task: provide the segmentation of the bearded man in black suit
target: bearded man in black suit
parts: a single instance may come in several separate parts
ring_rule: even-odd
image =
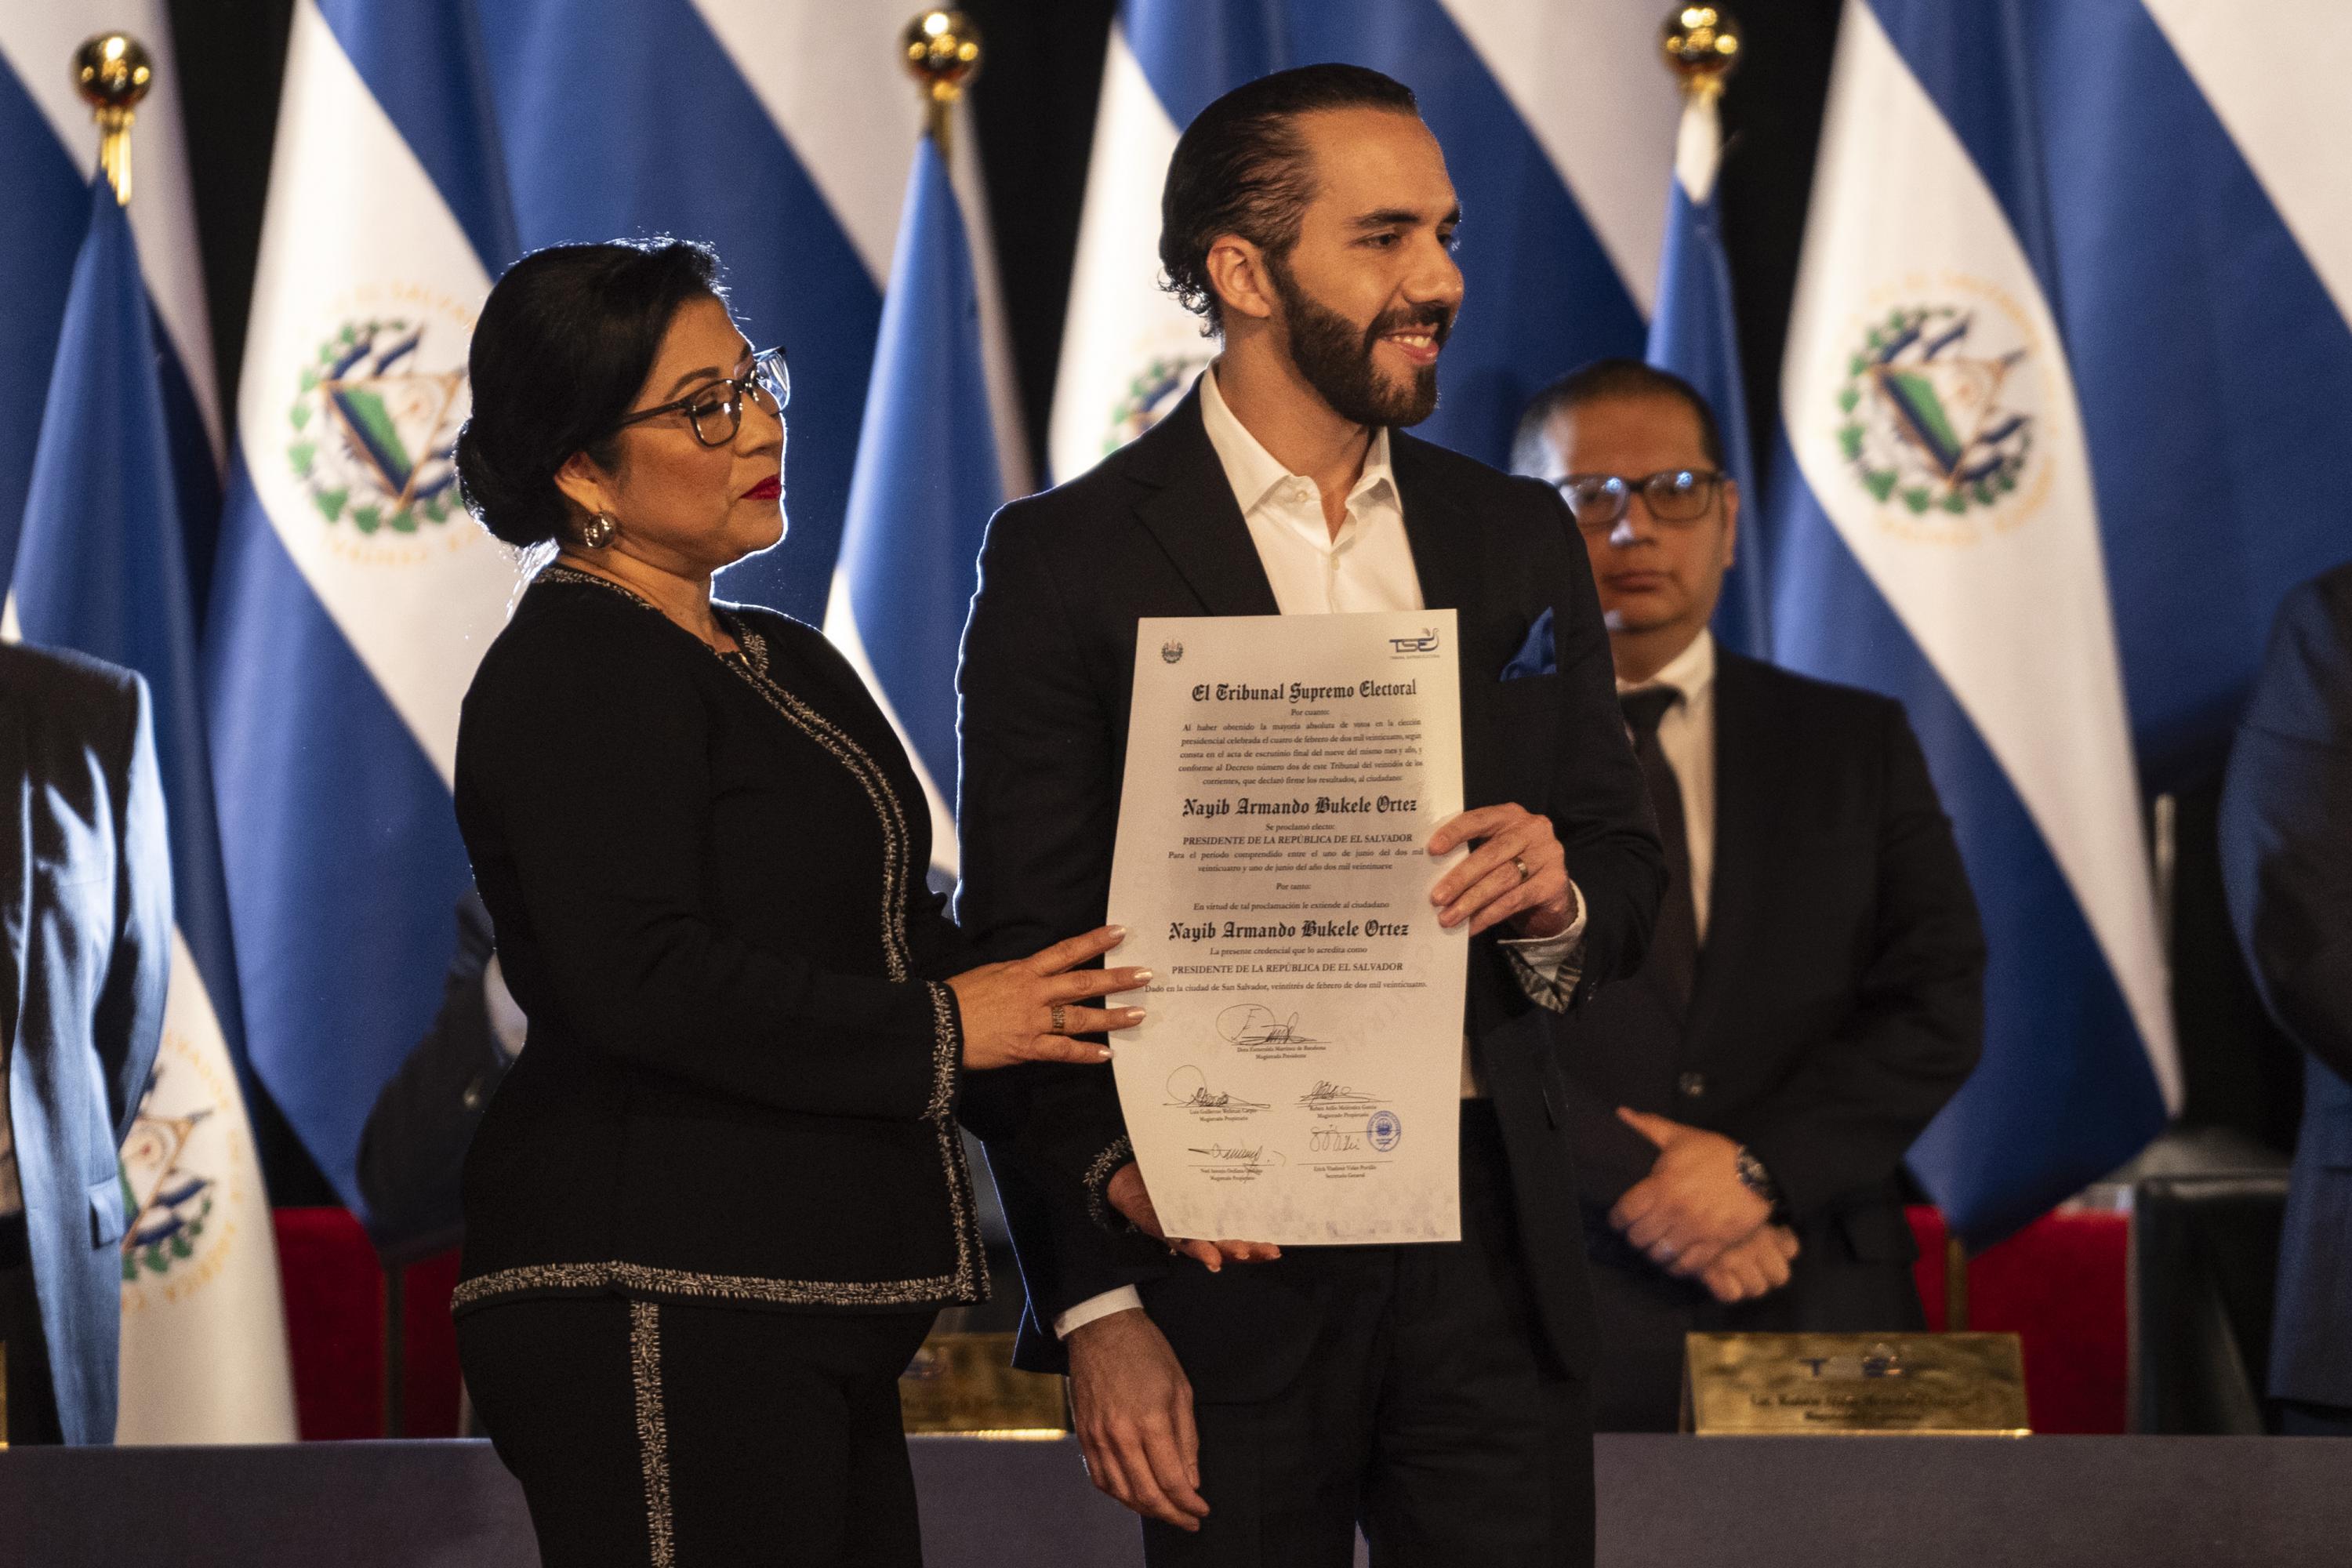
[[[1685,1335],[1691,1331],[1895,1331],[1925,1329],[1899,1170],[1906,1150],[1970,1072],[1980,1051],[1984,948],[1974,901],[1948,821],[1899,703],[1801,676],[1718,648],[1707,626],[1736,547],[1740,498],[1726,474],[1713,411],[1686,382],[1635,361],[1587,365],[1541,393],[1523,418],[1514,468],[1557,485],[1577,517],[1609,627],[1619,692],[1675,876],[1642,970],[1572,1022],[1565,1061],[1605,1357],[1594,1386],[1601,1430],[1674,1430],[1678,1422]]]
[[[1442,153],[1401,83],[1356,67],[1317,66],[1262,79],[1213,103],[1183,133],[1167,174],[1160,252],[1170,288],[1223,339],[1219,358],[1161,423],[1081,479],[1003,510],[991,526],[963,656],[961,922],[997,954],[1121,916],[1107,908],[1139,617],[1450,608],[1457,611],[1465,799],[1480,804],[1438,829],[1430,852],[1472,851],[1432,886],[1437,918],[1472,931],[1464,1034],[1428,1044],[1462,1060],[1462,1241],[1431,1246],[1289,1248],[1147,1242],[1159,1230],[1105,1073],[1038,1071],[1024,1089],[1055,1152],[1026,1166],[991,1152],[1030,1296],[1024,1364],[1070,1372],[1076,1425],[1097,1485],[1143,1514],[1150,1563],[1346,1564],[1360,1522],[1377,1562],[1572,1564],[1593,1550],[1588,1378],[1596,1349],[1576,1210],[1562,1064],[1547,1021],[1638,963],[1664,879],[1612,686],[1608,648],[1583,554],[1559,494],[1403,435],[1435,407],[1437,364],[1465,289],[1451,249],[1459,210]]]

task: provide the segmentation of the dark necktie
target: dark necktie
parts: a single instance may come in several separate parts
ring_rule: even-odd
[[[1661,745],[1657,731],[1664,714],[1684,695],[1673,687],[1656,686],[1628,692],[1619,700],[1632,735],[1643,782],[1651,801],[1670,875],[1642,973],[1655,985],[1678,1022],[1686,1015],[1696,980],[1697,938],[1685,818],[1677,777]]]

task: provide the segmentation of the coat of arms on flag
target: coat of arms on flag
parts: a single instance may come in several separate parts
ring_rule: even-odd
[[[426,323],[394,318],[347,321],[318,348],[316,363],[298,373],[299,395],[289,407],[287,459],[328,522],[346,521],[360,533],[415,533],[423,523],[445,524],[456,508],[453,452],[457,432],[467,412],[465,369],[436,369],[424,353],[431,329]],[[463,333],[454,331],[439,334],[458,343],[462,353]]]
[[[1997,312],[1969,305],[1941,302],[1896,306],[1870,323],[1853,350],[1837,395],[1839,447],[1856,477],[1875,500],[1915,517],[1962,518],[1978,510],[1993,510],[1997,525],[2017,521],[2032,497],[2011,503],[2034,456],[2038,378],[2032,356]],[[1946,542],[1965,543],[1975,537],[1970,530]]]

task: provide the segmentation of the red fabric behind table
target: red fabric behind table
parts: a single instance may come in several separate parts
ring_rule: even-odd
[[[2125,1268],[2129,1222],[2119,1213],[2051,1214],[1969,1261],[1971,1328],[2021,1333],[2032,1426],[2042,1433],[2117,1433],[2124,1430],[2126,1346]],[[383,1436],[383,1272],[356,1217],[340,1207],[276,1210],[276,1223],[300,1434],[305,1440]],[[404,1270],[405,1436],[455,1436],[458,1411],[458,1376],[448,1303],[458,1263],[453,1250]],[[1944,1224],[1937,1210],[1922,1207],[1909,1212],[1921,1253],[1916,1274],[1932,1329],[1944,1328]]]
[[[362,1227],[347,1209],[280,1207],[274,1214],[300,1437],[308,1441],[384,1436],[384,1274]],[[448,1301],[456,1279],[457,1256],[453,1250],[409,1268],[404,1275],[405,1436],[455,1436],[457,1425],[458,1377]]]
[[[1969,1325],[1975,1331],[2019,1332],[2022,1343],[2030,1417],[2034,1431],[2048,1434],[2116,1434],[2125,1430],[2127,1348],[2126,1265],[2129,1218],[2120,1212],[2054,1212],[1969,1260]],[[1945,1329],[1945,1227],[1941,1215],[1931,1207],[1914,1207],[1908,1215],[1922,1254],[1914,1272],[1933,1330]]]

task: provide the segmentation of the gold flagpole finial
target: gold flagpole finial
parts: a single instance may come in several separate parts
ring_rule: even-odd
[[[1743,38],[1736,20],[1721,7],[1705,5],[1677,5],[1667,16],[1661,31],[1661,48],[1667,67],[1674,72],[1684,95],[1717,96],[1738,64]]]
[[[923,12],[909,22],[903,37],[903,57],[909,73],[926,90],[929,116],[928,131],[945,155],[949,151],[951,111],[965,88],[979,75],[983,51],[979,29],[962,11],[935,9]]]
[[[107,33],[87,39],[75,52],[72,68],[77,90],[90,106],[100,132],[100,164],[121,205],[128,205],[132,189],[130,132],[137,106],[151,89],[153,72],[148,52],[139,41],[127,34]]]

